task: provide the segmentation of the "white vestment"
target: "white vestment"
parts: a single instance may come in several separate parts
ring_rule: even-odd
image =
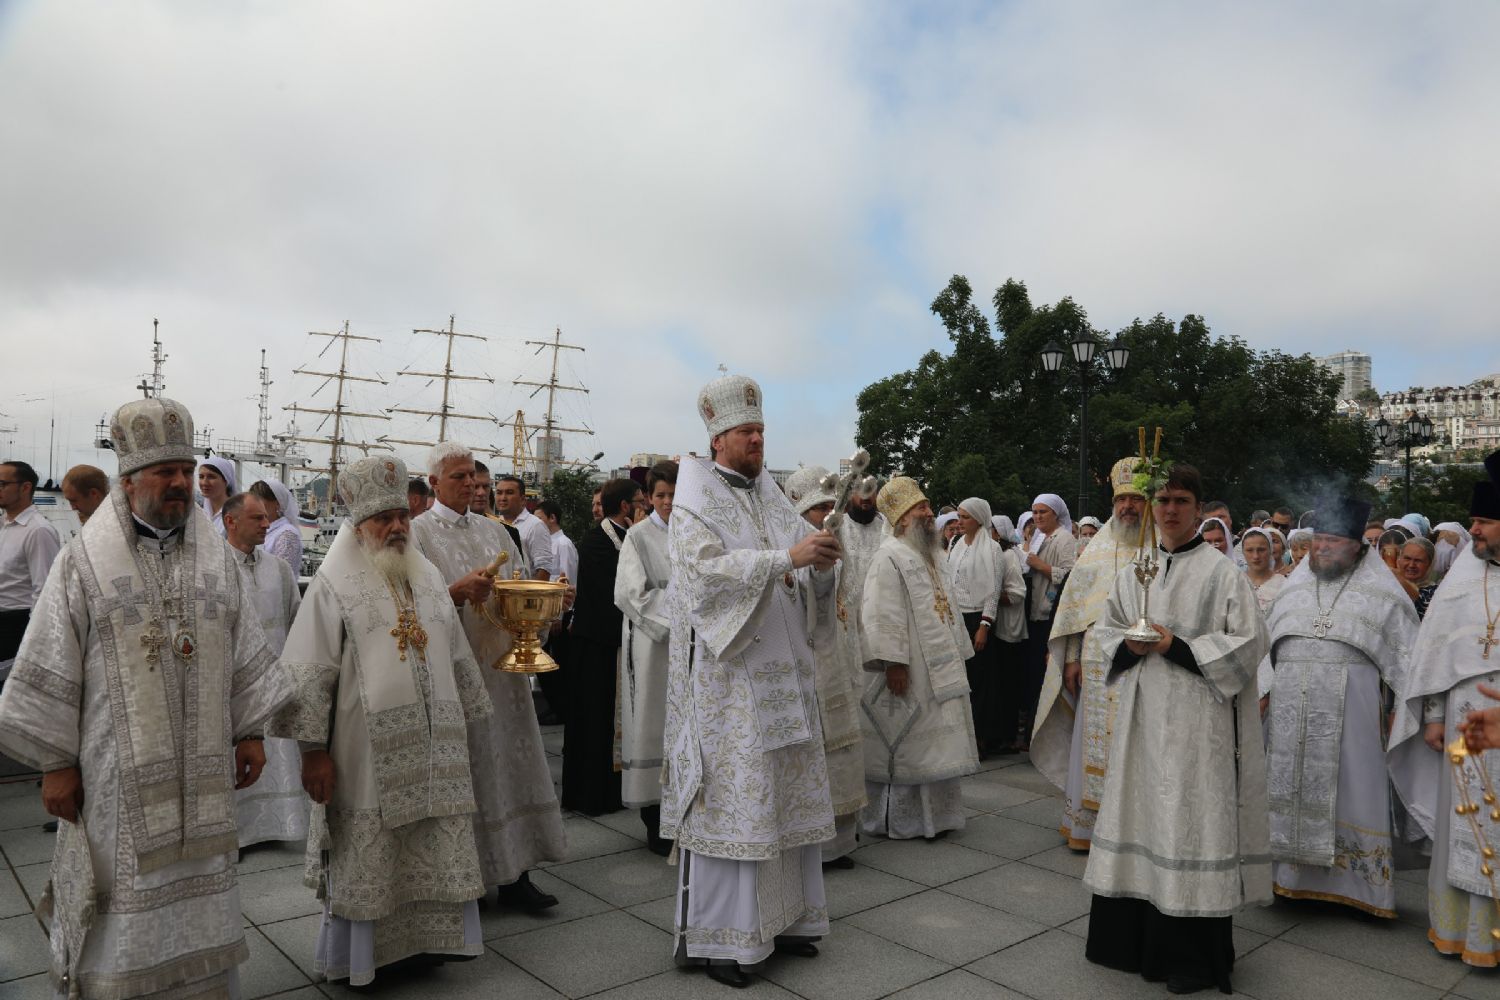
[[[473,827],[485,885],[508,885],[541,862],[564,860],[567,850],[560,809],[546,759],[527,676],[494,668],[512,647],[511,634],[487,622],[472,605],[466,604],[458,616],[477,663],[494,712],[468,726],[468,748],[478,809]],[[522,563],[511,536],[501,524],[473,512],[460,515],[437,502],[412,522],[412,542],[450,585],[470,572],[489,565],[500,551],[509,555],[498,571],[507,576]]]
[[[266,763],[256,784],[236,792],[236,815],[240,848],[268,841],[302,841],[307,835],[309,803],[302,787],[300,751],[295,741],[268,737],[263,741]],[[289,564],[258,547],[249,555],[231,547],[244,587],[254,607],[269,649],[279,658],[302,598]]]
[[[1093,627],[1105,608],[1114,580],[1139,552],[1139,527],[1126,528],[1113,516],[1082,551],[1061,593],[1048,645],[1049,659],[1029,754],[1038,771],[1065,793],[1063,818],[1059,830],[1073,849],[1088,849],[1104,786],[1117,704],[1118,686],[1106,685],[1110,666],[1098,645]],[[1082,663],[1080,694],[1076,699],[1063,687],[1063,666],[1068,660]]]
[[[1417,639],[1410,676],[1397,709],[1388,755],[1393,784],[1409,814],[1433,845],[1428,879],[1429,939],[1440,953],[1460,955],[1467,964],[1491,968],[1500,963],[1500,943],[1490,933],[1500,927],[1487,879],[1479,869],[1483,859],[1469,823],[1455,815],[1456,793],[1447,754],[1429,748],[1422,737],[1426,722],[1443,722],[1445,748],[1459,738],[1468,711],[1495,707],[1495,702],[1477,690],[1480,683],[1500,689],[1500,646],[1485,647],[1485,589],[1491,617],[1500,609],[1500,565],[1476,557],[1471,549],[1459,552],[1429,605]],[[1500,750],[1491,749],[1465,761],[1466,785],[1481,811],[1474,814],[1492,847],[1500,844],[1500,823],[1489,818],[1491,804],[1483,803],[1475,766],[1486,768],[1493,783],[1500,774]]]
[[[897,838],[932,837],[946,830],[962,829],[964,821],[959,792],[960,778],[977,770],[978,762],[965,662],[974,652],[940,568],[929,564],[906,540],[892,536],[877,551],[865,581],[861,614],[867,668],[861,701],[868,799],[862,822],[864,832]],[[887,685],[885,668],[892,663],[908,667],[909,687],[903,695],[893,695]]]
[[[668,601],[671,628],[660,835],[676,841],[681,855],[676,930],[685,957],[758,964],[771,953],[776,935],[819,936],[828,931],[818,845],[835,835],[818,709],[811,641],[806,632],[808,600],[832,600],[833,574],[793,569],[787,549],[811,529],[766,472],[747,482],[704,459],[688,458],[681,463],[669,533],[671,573]]]
[[[620,732],[621,801],[628,808],[643,808],[660,802],[670,625],[666,604],[666,590],[670,574],[667,527],[654,515],[631,528],[623,541],[615,579],[614,602],[623,613],[622,644],[618,679]]]
[[[1220,917],[1271,901],[1265,770],[1255,689],[1256,667],[1268,646],[1265,625],[1245,575],[1198,537],[1174,554],[1161,553],[1161,568],[1151,588],[1151,618],[1185,643],[1199,669],[1196,673],[1154,652],[1110,676],[1118,704],[1108,769],[1084,879],[1095,895],[1146,899],[1165,916]],[[1130,567],[1117,574],[1105,610],[1094,626],[1102,656],[1111,664],[1140,615],[1140,587]]]
[[[314,969],[327,980],[347,978],[353,986],[371,983],[376,968],[421,953],[477,955],[482,951],[476,901],[485,893],[474,836],[475,803],[467,747],[467,729],[492,715],[492,707],[441,573],[421,558],[410,582],[410,604],[427,638],[398,647],[396,592],[365,554],[352,525],[346,522],[319,568],[288,637],[281,662],[297,683],[297,695],[274,718],[269,734],[328,748],[336,769],[333,797],[326,806],[313,805],[308,840],[308,883],[325,902]]]
[[[1291,575],[1268,616],[1273,672],[1269,711],[1268,780],[1274,884],[1277,895],[1342,903],[1379,916],[1395,918],[1395,890],[1389,786],[1383,751],[1381,680],[1396,691],[1402,690],[1418,623],[1413,604],[1374,550],[1362,550],[1359,562],[1340,580],[1318,581],[1308,560]]]
[[[822,846],[822,860],[828,862],[852,852],[857,845],[857,827],[860,810],[866,803],[863,741],[858,687],[863,680],[861,636],[858,607],[849,604],[853,581],[842,563],[835,568],[835,600],[809,603],[809,608],[815,615],[807,624],[814,643],[818,705],[836,829],[835,838]]]
[[[0,699],[0,751],[43,772],[78,767],[83,775],[83,805],[78,823],[60,822],[49,885],[38,911],[51,916],[51,978],[58,992],[114,1000],[150,994],[226,997],[235,986],[235,967],[248,958],[235,875],[234,742],[254,734],[290,693],[288,679],[267,647],[229,548],[195,506],[183,531],[163,541],[139,535],[123,492],[118,487],[55,561]]]

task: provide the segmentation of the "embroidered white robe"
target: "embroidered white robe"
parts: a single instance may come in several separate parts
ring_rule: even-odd
[[[240,848],[269,841],[302,841],[307,833],[309,803],[302,787],[300,751],[295,741],[268,737],[263,742],[266,762],[258,781],[253,786],[236,792],[236,815]],[[270,652],[279,658],[302,598],[289,564],[258,547],[249,555],[231,547],[242,581],[254,607]]]
[[[959,778],[977,770],[978,762],[965,662],[974,652],[939,565],[929,568],[905,540],[892,536],[877,551],[865,580],[861,616],[866,660],[861,702],[868,801],[861,824],[865,832],[896,837],[933,836],[942,831],[962,828],[964,820],[959,794]],[[885,670],[888,664],[906,664],[910,686],[904,695],[893,695],[887,687]],[[940,593],[950,609],[946,619],[935,610]]]
[[[815,936],[828,932],[817,844],[834,837],[834,823],[817,706],[811,639],[806,635],[807,600],[831,600],[834,574],[792,569],[788,548],[811,529],[765,471],[745,488],[731,487],[708,460],[689,458],[681,463],[669,534],[671,572],[668,601],[671,623],[661,833],[687,855],[680,869],[678,935],[689,958],[730,959],[749,966],[769,956],[776,934]]]
[[[670,572],[667,528],[653,516],[631,528],[622,543],[614,589],[614,602],[624,615],[618,685],[620,733],[621,799],[626,808],[640,808],[660,802],[670,625],[665,601]]]
[[[236,966],[248,957],[235,874],[233,743],[260,732],[263,722],[291,693],[288,680],[267,647],[229,548],[195,506],[182,535],[166,542],[138,536],[123,492],[118,488],[54,562],[0,701],[0,752],[45,772],[76,766],[82,771],[84,798],[79,824],[60,823],[49,887],[41,908],[51,916],[51,979],[58,991],[111,1000],[163,992],[184,996],[227,996]],[[149,563],[168,579],[179,573],[189,597],[182,617],[158,616],[162,608]],[[141,640],[155,620],[168,638],[191,631],[195,648],[189,661],[162,644],[152,664]]]
[[[1318,582],[1307,560],[1291,576],[1267,619],[1272,646],[1268,659],[1274,669],[1269,711],[1268,778],[1274,885],[1278,895],[1338,902],[1379,916],[1395,918],[1395,889],[1389,783],[1385,765],[1381,682],[1402,691],[1419,624],[1412,602],[1374,550],[1363,550],[1360,560],[1345,578]],[[1332,620],[1324,636],[1317,617],[1326,608]]]
[[[1073,849],[1088,849],[1108,766],[1111,735],[1117,709],[1116,688],[1105,684],[1109,669],[1096,640],[1094,626],[1106,604],[1117,574],[1138,555],[1139,528],[1124,529],[1113,516],[1080,554],[1060,596],[1048,646],[1049,658],[1030,750],[1031,761],[1042,774],[1064,792],[1064,811],[1060,831]],[[1081,662],[1082,674],[1079,696],[1075,699],[1063,686],[1063,666],[1068,661]]]
[[[458,614],[494,711],[468,726],[468,746],[478,810],[473,827],[485,885],[507,885],[541,862],[564,860],[566,843],[558,800],[549,772],[527,676],[495,669],[495,664],[511,650],[511,634],[487,622],[472,605],[466,604]],[[492,562],[500,551],[509,555],[499,572],[508,575],[522,563],[509,532],[499,523],[472,513],[459,515],[437,502],[412,522],[412,542],[439,571],[447,585]]]
[[[1401,691],[1388,754],[1393,784],[1411,818],[1433,845],[1428,877],[1429,939],[1440,953],[1459,955],[1466,964],[1491,968],[1500,965],[1500,943],[1491,934],[1500,924],[1481,865],[1480,847],[1467,821],[1455,816],[1456,794],[1448,756],[1424,744],[1424,725],[1441,721],[1445,748],[1458,738],[1468,711],[1494,707],[1495,702],[1477,690],[1480,683],[1500,689],[1500,646],[1491,647],[1485,659],[1486,586],[1491,617],[1500,609],[1500,564],[1481,559],[1468,549],[1459,552],[1431,601],[1421,625],[1405,691]],[[1500,824],[1490,819],[1474,767],[1484,766],[1493,779],[1500,774],[1500,750],[1491,749],[1464,763],[1471,798],[1482,805],[1476,816],[1492,846],[1500,842]]]
[[[473,828],[475,807],[466,735],[469,725],[485,720],[493,710],[441,573],[422,559],[410,584],[412,605],[427,635],[425,650],[410,644],[402,661],[392,629],[398,619],[392,590],[361,549],[352,524],[343,525],[308,590],[281,658],[296,683],[297,695],[275,716],[268,733],[328,749],[335,765],[335,787],[330,804],[311,806],[307,882],[326,904],[314,969],[329,980],[348,977],[354,986],[369,983],[376,968],[418,953],[479,954],[476,900],[485,893]]]
[[[1265,626],[1245,575],[1199,539],[1175,554],[1161,553],[1162,564],[1151,591],[1151,618],[1188,644],[1201,676],[1153,652],[1107,681],[1117,692],[1118,706],[1101,807],[1093,833],[1084,882],[1095,895],[1145,899],[1166,916],[1221,917],[1271,900],[1265,771],[1255,685],[1256,667],[1267,646]],[[1118,574],[1094,631],[1103,655],[1110,664],[1140,613],[1140,586],[1128,567]]]

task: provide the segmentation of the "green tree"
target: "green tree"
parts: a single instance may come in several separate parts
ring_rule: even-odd
[[[1474,484],[1487,476],[1482,464],[1435,466],[1425,461],[1414,462],[1412,468],[1411,507],[1405,506],[1404,475],[1395,477],[1386,492],[1379,497],[1376,509],[1381,518],[1400,517],[1409,512],[1420,512],[1429,518],[1433,525],[1443,521],[1454,521],[1467,525]]]
[[[561,524],[563,532],[576,543],[580,541],[584,533],[593,526],[592,509],[592,494],[595,487],[592,470],[567,468],[554,471],[545,491],[545,498],[555,500],[561,508]]]
[[[1176,324],[1160,314],[1117,331],[1132,355],[1124,372],[1111,372],[1101,350],[1089,366],[1088,505],[1073,516],[1109,514],[1108,469],[1118,458],[1135,452],[1139,425],[1164,427],[1166,454],[1200,467],[1211,497],[1225,500],[1242,518],[1255,506],[1312,506],[1315,497],[1357,490],[1371,463],[1374,441],[1364,424],[1337,414],[1340,380],[1308,357],[1256,351],[1237,338],[1215,336],[1202,316],[1188,315]],[[928,351],[914,369],[884,378],[859,393],[859,437],[882,473],[901,471],[926,484],[936,504],[981,494],[1006,513],[1024,509],[1037,492],[1056,492],[1077,503],[1080,392],[1077,367],[1070,356],[1056,375],[1044,372],[1038,357],[1049,340],[1065,345],[1082,329],[1105,341],[1110,334],[1091,328],[1085,310],[1068,297],[1053,305],[1033,305],[1023,282],[1008,279],[992,296],[995,335],[963,275],[955,275],[930,306],[953,342],[951,352]]]

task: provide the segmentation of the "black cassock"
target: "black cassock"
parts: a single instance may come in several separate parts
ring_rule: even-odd
[[[606,531],[623,540],[625,530],[607,520],[591,528],[580,541],[577,589],[569,638],[568,688],[561,807],[591,816],[621,809],[621,778],[614,766],[618,666],[623,615],[613,601],[619,550]]]

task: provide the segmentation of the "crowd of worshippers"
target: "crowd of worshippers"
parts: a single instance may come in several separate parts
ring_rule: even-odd
[[[440,442],[417,477],[397,457],[371,456],[346,467],[337,487],[345,518],[304,594],[297,499],[273,479],[239,491],[232,462],[196,459],[189,410],[160,397],[124,404],[109,423],[119,476],[80,466],[62,484],[84,527],[65,547],[31,504],[37,475],[22,462],[0,463],[1,752],[40,771],[45,811],[61,822],[46,895],[53,986],[67,995],[234,994],[248,952],[235,882],[238,852],[263,841],[306,842],[308,886],[323,904],[314,955],[318,976],[368,988],[381,968],[431,966],[481,954],[480,904],[537,914],[559,905],[528,873],[567,856],[562,814],[638,810],[648,849],[675,867],[674,958],[728,987],[747,987],[766,962],[813,958],[829,928],[827,869],[853,868],[855,848],[880,839],[936,841],[965,827],[960,783],[988,756],[1022,753],[1063,793],[1059,834],[1088,857],[1083,880],[1093,894],[1085,957],[1183,992],[1231,989],[1233,914],[1278,896],[1393,919],[1397,867],[1428,867],[1429,939],[1437,950],[1484,968],[1500,962],[1500,927],[1487,878],[1500,808],[1475,827],[1456,814],[1444,747],[1463,740],[1480,766],[1500,760],[1500,638],[1500,488],[1477,484],[1468,527],[1411,515],[1377,523],[1361,501],[1333,496],[1309,512],[1255,511],[1241,533],[1190,465],[1174,464],[1145,485],[1133,457],[1111,468],[1111,517],[1073,519],[1062,497],[1045,492],[1013,522],[977,496],[937,513],[917,481],[898,475],[867,496],[821,467],[800,468],[779,487],[766,468],[761,387],[734,374],[706,384],[695,398],[709,451],[602,484],[576,547],[550,499],[529,508],[521,480],[492,474],[462,443]],[[535,677],[498,669],[513,639],[481,613],[500,574],[567,581],[567,609],[546,640],[561,669]],[[542,723],[563,723],[561,796],[550,778]]]

